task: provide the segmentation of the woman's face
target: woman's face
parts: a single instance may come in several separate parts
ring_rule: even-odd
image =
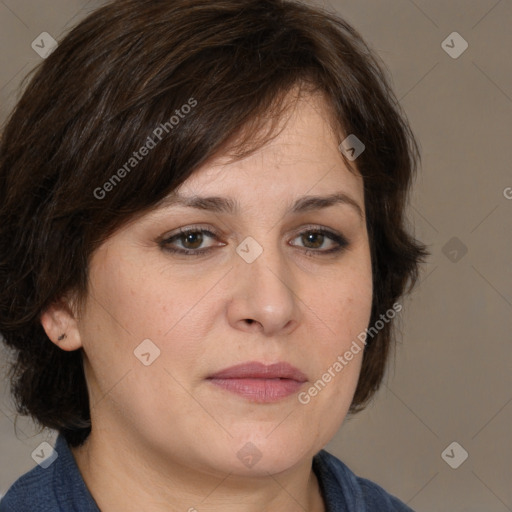
[[[94,253],[90,266],[90,289],[84,312],[77,322],[75,335],[85,351],[85,371],[91,397],[93,433],[97,436],[111,436],[147,457],[209,472],[264,475],[285,470],[317,452],[332,438],[346,415],[356,387],[362,359],[362,349],[339,371],[332,369],[369,323],[372,295],[372,281],[369,243],[364,217],[363,181],[347,170],[328,122],[328,107],[320,96],[307,96],[298,103],[284,130],[269,144],[241,161],[228,163],[228,158],[218,158],[205,164],[177,190],[182,198],[218,198],[201,202],[195,207],[168,203],[120,229]],[[283,365],[272,368],[276,373],[266,375],[253,366],[212,379],[214,375],[233,366],[257,362],[267,365],[287,362],[303,375],[285,373]],[[335,193],[347,199],[332,203],[306,203],[303,198],[331,196]],[[193,230],[193,234],[180,235],[179,229]],[[314,234],[321,229],[333,234]],[[317,381],[316,392],[308,392]]]

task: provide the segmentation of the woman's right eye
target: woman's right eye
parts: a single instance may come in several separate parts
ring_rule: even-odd
[[[217,234],[207,229],[189,228],[191,229],[181,229],[178,233],[167,238],[160,243],[161,247],[166,251],[185,255],[189,256],[200,255],[207,253],[216,246],[211,246],[204,248],[200,248],[206,238],[218,238]],[[182,248],[172,247],[178,241],[182,246]]]

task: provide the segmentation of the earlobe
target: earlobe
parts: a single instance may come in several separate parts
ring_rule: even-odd
[[[59,301],[49,306],[40,316],[40,322],[48,337],[53,343],[63,350],[68,351],[73,351],[82,347],[80,335],[78,328],[77,321],[67,303],[63,301]]]

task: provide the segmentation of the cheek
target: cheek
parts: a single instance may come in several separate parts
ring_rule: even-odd
[[[99,328],[103,326],[122,332],[122,338],[129,338],[134,342],[139,339],[164,336],[189,309],[194,299],[199,293],[196,285],[181,285],[179,278],[169,276],[164,269],[157,268],[147,258],[132,259],[121,255],[122,251],[109,251],[108,255],[95,265],[91,265],[91,281],[93,297],[90,301],[90,315],[89,321]]]
[[[368,327],[372,303],[372,287],[371,272],[353,272],[350,278],[343,279],[338,277],[337,281],[338,285],[317,296],[316,309],[323,312],[323,318],[328,328],[323,330],[324,336],[316,336],[316,348],[310,355],[310,361],[314,361],[314,370],[313,379],[308,388],[299,396],[299,400],[309,412],[322,420],[321,425],[317,425],[317,435],[326,442],[332,437],[345,418],[357,386],[361,368],[364,350],[364,345],[358,336]]]
[[[326,316],[328,324],[339,342],[338,347],[345,345],[347,341],[356,338],[358,334],[366,328],[370,319],[373,295],[371,260],[368,252],[361,251],[353,254],[350,262],[333,277],[329,286],[325,288],[318,297],[319,306]]]
[[[178,278],[172,279],[148,263],[144,264],[117,258],[112,250],[107,260],[91,268],[91,291],[84,317],[80,321],[79,327],[86,356],[85,369],[95,415],[109,416],[108,407],[115,407],[118,417],[136,422],[141,410],[149,418],[153,414],[166,412],[161,396],[169,395],[169,389],[173,389],[174,399],[186,402],[187,395],[173,378],[177,378],[179,382],[186,382],[185,377],[199,360],[205,335],[198,332],[198,326],[203,324],[196,315],[204,315],[201,299],[208,288],[208,283],[187,285]],[[144,365],[142,354],[149,353],[150,365]]]
[[[342,394],[350,393],[350,388],[357,381],[362,361],[364,345],[361,341],[361,334],[367,328],[371,312],[371,294],[364,293],[359,289],[351,294],[344,295],[340,297],[330,297],[331,301],[325,303],[328,314],[326,322],[329,326],[329,336],[325,341],[321,340],[317,347],[319,364],[317,368],[317,378],[321,378],[325,382],[334,382],[328,386],[335,389],[339,385],[342,389]]]
[[[325,288],[321,293],[317,293],[311,307],[325,323],[323,332],[326,336],[317,337],[316,354],[311,354],[316,361],[315,367],[316,389],[312,389],[312,395],[323,394],[316,403],[321,407],[336,403],[341,416],[350,402],[357,383],[361,367],[364,348],[361,335],[369,325],[372,306],[372,278],[369,252],[361,252],[352,254],[351,262],[333,277],[330,283],[337,283]]]
[[[109,250],[108,257],[91,266],[91,296],[81,327],[81,332],[85,351],[98,377],[107,385],[110,380],[127,369],[137,369],[140,365],[134,354],[143,341],[149,339],[160,351],[160,362],[180,361],[179,368],[185,368],[187,361],[196,361],[203,347],[214,316],[212,298],[208,293],[218,280],[218,276],[204,276],[199,280],[189,273],[170,272],[170,267],[162,267],[161,258],[157,261],[147,258],[134,260],[122,255],[120,251]]]

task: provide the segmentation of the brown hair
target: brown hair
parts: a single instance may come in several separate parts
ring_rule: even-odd
[[[380,62],[350,25],[335,15],[290,0],[116,0],[91,14],[71,31],[36,71],[4,128],[0,148],[0,332],[16,358],[11,369],[12,388],[20,414],[29,414],[42,425],[60,431],[72,446],[84,442],[90,431],[90,412],[81,351],[65,352],[50,341],[40,323],[40,315],[50,304],[68,292],[76,292],[80,300],[87,296],[88,263],[94,250],[123,224],[157,205],[212,155],[241,133],[247,132],[238,149],[253,151],[266,141],[254,138],[263,119],[280,117],[284,95],[295,85],[308,84],[326,95],[341,138],[354,133],[365,145],[365,150],[357,159],[357,170],[363,175],[367,226],[370,239],[374,292],[370,326],[416,283],[419,264],[429,252],[407,232],[404,215],[408,191],[419,159],[417,143],[389,85]],[[360,377],[350,412],[361,410],[381,384],[395,325],[389,321],[365,346]],[[143,159],[132,161],[134,151],[150,141],[156,144]],[[158,126],[167,133],[157,141],[155,131]],[[181,117],[177,124],[170,117]]]

